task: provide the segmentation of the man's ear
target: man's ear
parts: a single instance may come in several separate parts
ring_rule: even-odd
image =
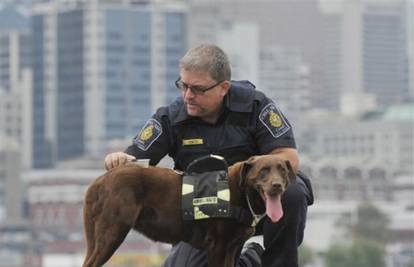
[[[288,175],[289,183],[294,183],[296,180],[296,175],[289,160],[285,160],[285,163],[288,171]]]
[[[230,90],[231,84],[229,81],[223,81],[220,85],[221,94],[224,98],[225,94],[226,96],[229,90]]]
[[[243,161],[241,168],[240,167],[239,181],[239,185],[242,189],[243,188],[246,186],[247,179],[247,175],[250,170],[252,166],[251,162],[249,161],[245,161],[244,163]]]

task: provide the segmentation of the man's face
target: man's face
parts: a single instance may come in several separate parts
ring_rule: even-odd
[[[219,116],[224,96],[226,95],[230,87],[230,81],[215,81],[209,77],[208,73],[187,71],[182,69],[180,72],[180,81],[186,89],[182,89],[182,96],[186,105],[187,113],[191,116],[195,116],[213,124]],[[192,88],[211,88],[204,92],[195,92]]]

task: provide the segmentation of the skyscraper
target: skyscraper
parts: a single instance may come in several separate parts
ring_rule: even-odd
[[[0,134],[0,220],[3,224],[6,221],[11,224],[21,223],[23,216],[23,191],[21,175],[22,170],[21,165],[21,151],[19,151],[19,147],[17,141],[14,139]]]
[[[245,0],[228,0],[224,1],[210,0],[196,0],[190,1],[189,26],[189,38],[191,46],[204,42],[218,42],[223,38],[218,35],[229,25],[254,25],[255,29],[251,34],[238,34],[238,39],[226,44],[230,53],[234,52],[254,41],[259,60],[250,62],[251,50],[247,54],[239,53],[236,58],[236,62],[247,62],[249,69],[256,65],[257,79],[251,81],[258,85],[258,90],[268,90],[261,85],[273,83],[284,83],[287,76],[282,75],[273,69],[273,73],[269,70],[263,69],[268,67],[272,68],[276,65],[282,66],[291,63],[290,56],[280,57],[278,62],[273,64],[266,56],[273,57],[271,50],[277,49],[285,51],[294,51],[300,58],[301,64],[307,65],[306,86],[313,93],[308,95],[305,101],[307,106],[329,107],[328,103],[323,102],[328,93],[337,88],[324,88],[324,71],[325,65],[323,61],[325,50],[324,39],[325,33],[323,15],[319,9],[317,0],[280,1],[267,0],[263,1]],[[250,77],[236,77],[240,79],[250,79]],[[265,74],[261,76],[262,70],[266,70]],[[272,91],[278,86],[272,87]],[[273,92],[275,96],[279,92]],[[217,18],[212,21],[211,17]]]
[[[173,83],[178,74],[178,61],[186,49],[186,10],[181,4],[147,3],[129,3],[116,1],[112,3],[101,3],[97,1],[88,1],[83,3],[37,5],[33,19],[33,27],[35,48],[34,73],[36,78],[35,89],[35,140],[34,153],[35,167],[51,167],[54,161],[79,156],[83,154],[101,156],[107,152],[108,140],[132,138],[149,117],[156,107],[179,95],[173,87]]]
[[[191,8],[189,30],[191,45],[202,42],[216,42],[220,39],[217,34],[222,26],[231,21],[232,24],[248,23],[257,25],[259,38],[258,47],[262,51],[271,46],[300,51],[303,61],[309,68],[309,83],[311,107],[333,111],[359,112],[374,108],[376,103],[382,106],[403,102],[409,98],[408,81],[413,72],[408,70],[408,54],[411,54],[407,40],[411,31],[407,27],[409,23],[407,19],[411,17],[408,5],[413,5],[412,0],[356,0],[334,1],[330,0],[264,1],[241,0],[211,1],[196,0],[190,2]],[[362,99],[365,104],[352,108],[350,104]],[[251,40],[251,36],[246,35],[239,38],[240,43]],[[214,20],[208,19],[213,16],[218,18]]]
[[[363,62],[363,82],[364,90],[375,95],[379,105],[384,107],[389,105],[401,103],[409,99],[409,64],[408,59],[409,51],[407,31],[408,24],[406,11],[408,1],[401,0],[395,1],[367,1],[365,5],[362,24],[363,38],[363,50],[362,54]]]
[[[407,31],[408,38],[409,68],[409,90],[410,98],[414,100],[414,0],[408,0],[407,5],[407,26],[408,24]]]
[[[325,96],[325,101],[329,102],[335,111],[339,107],[342,112],[349,113],[356,113],[375,108],[376,106],[383,107],[404,102],[410,98],[409,83],[409,56],[410,52],[409,37],[413,33],[408,29],[410,14],[408,10],[409,1],[401,0],[377,0],[321,1],[321,9],[324,15],[326,31],[324,66],[325,87],[332,92]]]
[[[30,22],[29,18],[19,12],[13,7],[10,6],[0,9],[0,17],[1,21],[0,26],[0,87],[8,91],[14,90],[18,91],[17,84],[22,77],[22,72],[24,68],[30,68]]]
[[[20,13],[11,5],[0,10],[0,108],[0,134],[19,144],[24,149],[25,153],[22,153],[23,167],[27,168],[31,167],[31,120],[32,122],[31,111],[32,73],[30,67],[31,62],[30,21],[28,17]]]

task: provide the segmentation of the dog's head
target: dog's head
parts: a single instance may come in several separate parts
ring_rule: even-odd
[[[261,156],[253,156],[243,163],[240,169],[240,186],[243,188],[257,191],[261,195],[266,207],[266,213],[273,222],[277,222],[283,215],[280,198],[283,192],[285,191],[289,184],[295,182],[296,176],[289,161],[281,158],[275,155],[263,155]]]

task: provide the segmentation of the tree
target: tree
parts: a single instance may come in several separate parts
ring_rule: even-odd
[[[312,249],[304,244],[302,244],[299,249],[299,266],[305,266],[313,263],[314,259],[314,253]]]
[[[349,265],[351,261],[350,256],[349,249],[347,246],[339,244],[334,244],[336,245],[331,246],[325,255],[325,263],[326,267],[348,267],[352,265]]]
[[[358,207],[357,214],[357,221],[353,228],[354,238],[364,239],[374,241],[384,245],[388,242],[391,235],[389,228],[389,218],[376,207],[371,203],[363,203]]]
[[[372,241],[364,240],[357,240],[350,246],[342,245],[338,244],[334,245],[326,252],[325,257],[325,263],[327,267],[385,267],[386,265],[384,257],[384,252],[382,246],[379,245]]]
[[[352,235],[353,239],[363,239],[373,241],[378,243],[384,245],[388,242],[391,236],[391,233],[389,229],[389,219],[386,214],[383,213],[375,206],[371,203],[367,202],[361,204],[357,209],[356,213],[344,215],[340,217],[338,222],[338,226],[343,227],[347,230],[347,235],[350,234]]]
[[[385,267],[385,255],[384,248],[390,237],[389,222],[389,218],[371,203],[362,203],[354,214],[343,215],[338,222],[338,226],[344,227],[347,232],[347,234],[352,236],[352,245],[347,245],[337,244],[332,246],[325,255],[325,262],[327,267]]]
[[[356,240],[351,247],[350,251],[353,264],[348,266],[358,267],[386,267],[385,259],[385,255],[384,248],[380,245],[372,241],[362,239],[360,240]]]

